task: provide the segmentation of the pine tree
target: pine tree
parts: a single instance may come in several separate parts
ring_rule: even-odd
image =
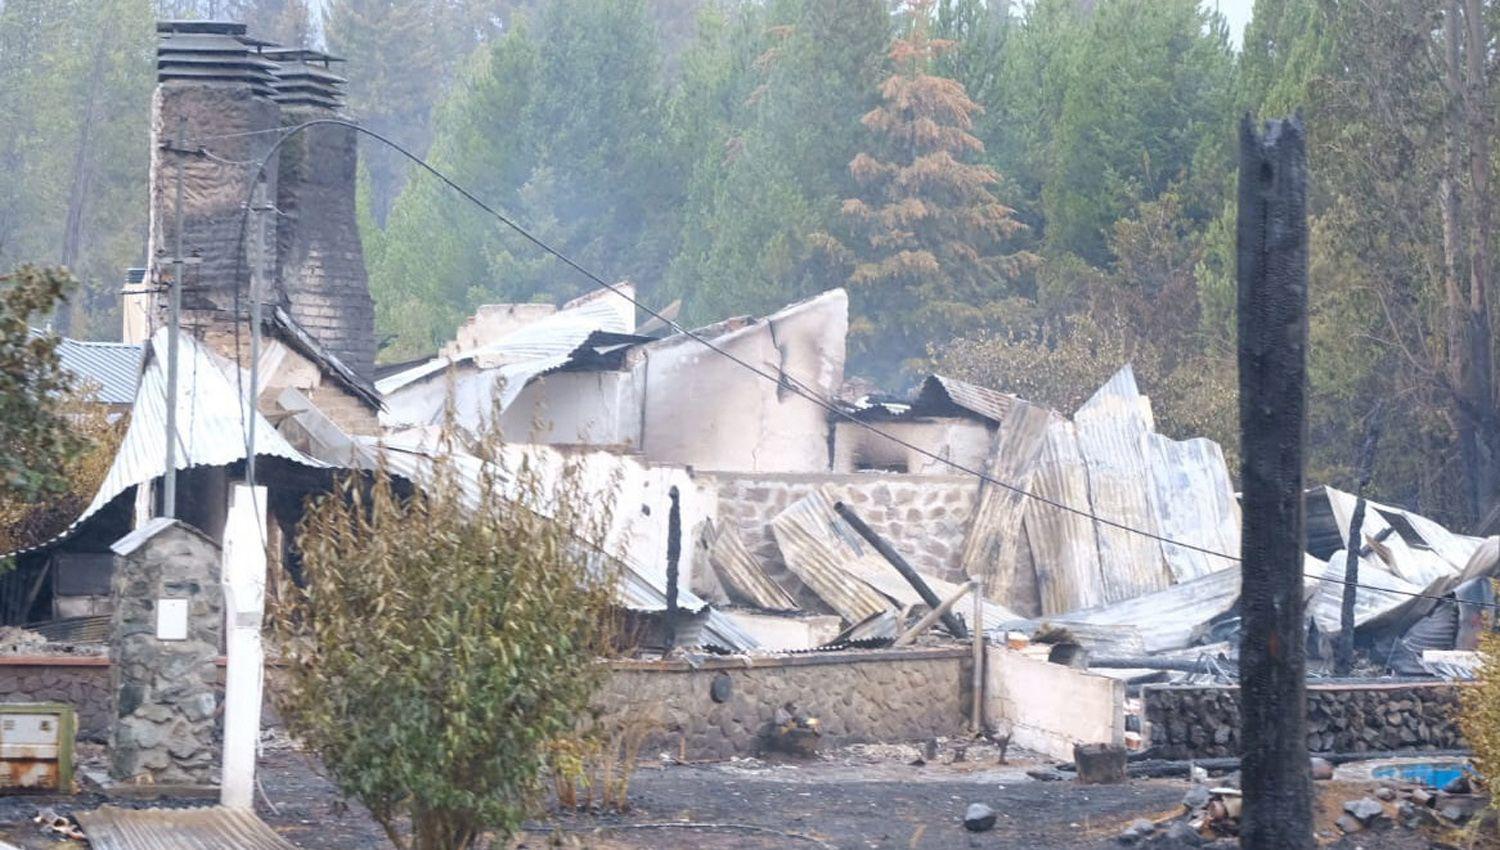
[[[934,63],[954,42],[933,38],[929,31],[932,0],[908,0],[909,31],[893,43],[889,55],[893,70],[880,89],[882,103],[863,116],[862,123],[873,136],[872,152],[859,153],[848,168],[863,193],[843,203],[843,212],[863,238],[851,247],[855,264],[849,278],[855,313],[853,324],[855,354],[864,367],[886,375],[924,355],[928,340],[949,338],[982,324],[995,304],[1014,292],[1015,282],[1034,262],[1029,254],[1007,250],[1007,244],[1023,227],[993,193],[1000,177],[992,167],[970,161],[983,152],[983,143],[971,133],[977,107],[959,82],[933,74]]]

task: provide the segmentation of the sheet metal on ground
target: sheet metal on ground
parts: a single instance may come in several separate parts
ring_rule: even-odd
[[[192,809],[125,809],[112,806],[104,806],[93,811],[79,812],[76,816],[94,850],[295,850],[295,846],[285,840],[249,810],[215,807]]]
[[[1133,626],[1140,633],[1145,651],[1150,652],[1182,648],[1189,645],[1202,625],[1230,610],[1238,599],[1241,587],[1240,572],[1237,568],[1227,568],[1162,590],[1094,609],[1072,612],[1055,618],[1060,623],[1076,622],[1102,626]]]
[[[1034,568],[1025,555],[1029,545],[1021,531],[1028,500],[1024,492],[1031,489],[1037,462],[1041,455],[1049,425],[1058,414],[1042,406],[1016,400],[999,426],[986,472],[991,478],[1012,485],[1008,488],[982,482],[979,503],[965,538],[962,563],[967,574],[983,576],[986,596],[1024,616],[1037,616],[1042,610]]]

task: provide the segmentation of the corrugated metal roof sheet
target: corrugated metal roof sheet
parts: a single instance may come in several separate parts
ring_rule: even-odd
[[[295,846],[286,841],[248,809],[233,809],[220,806],[192,809],[126,809],[113,806],[103,806],[93,811],[78,812],[76,816],[93,850],[296,850]]]
[[[431,480],[434,455],[441,450],[452,463],[461,495],[471,506],[479,503],[484,462],[472,455],[427,444],[419,438],[395,436],[387,438],[355,437],[355,462],[363,468],[372,469],[381,464],[394,475],[418,483]],[[604,545],[609,550],[600,554],[612,559],[620,567],[621,579],[617,590],[622,604],[633,610],[651,612],[665,611],[667,584],[664,558],[660,564],[645,563],[631,554],[630,547],[642,544],[621,524],[626,518],[622,512],[615,512],[616,528]],[[732,651],[755,649],[756,640],[728,618],[691,592],[684,581],[678,592],[680,608],[696,612],[707,610],[705,633],[712,642]],[[506,459],[510,469],[519,468],[522,454],[537,469],[548,470],[564,462],[562,454],[545,446],[507,446],[515,455]],[[636,463],[633,459],[597,451],[589,456],[598,460],[597,468],[590,469],[600,481],[619,481],[619,470]],[[500,480],[502,491],[513,479],[502,471]]]
[[[181,470],[201,466],[224,466],[246,457],[245,432],[239,393],[229,376],[238,367],[211,354],[189,334],[182,334],[179,357],[175,469]],[[167,330],[162,328],[153,337],[127,429],[110,468],[91,503],[69,527],[53,539],[32,549],[42,548],[69,537],[78,526],[128,488],[159,478],[165,469]],[[256,457],[276,457],[309,467],[326,468],[326,464],[303,455],[288,443],[252,405],[248,412],[256,418]],[[249,380],[243,382],[248,393]]]
[[[796,610],[798,605],[788,592],[773,581],[733,528],[726,524],[718,529],[710,549],[709,558],[710,564],[731,595],[739,597],[741,601],[768,610]]]
[[[1148,493],[1149,472],[1145,454],[1145,439],[1154,426],[1149,400],[1138,392],[1132,368],[1126,364],[1074,414],[1079,450],[1088,474],[1088,501],[1076,504],[1090,504],[1096,517],[1154,534],[1161,533]],[[1107,602],[1128,599],[1165,588],[1171,583],[1159,540],[1102,522],[1096,524],[1103,598]]]
[[[1050,505],[1038,499],[1028,499],[1023,525],[1031,550],[1042,614],[1049,615],[1098,606],[1106,601],[1100,578],[1099,553],[1094,521],[1088,517]],[[1090,506],[1088,475],[1081,456],[1074,424],[1061,418],[1049,424],[1033,480],[1032,492],[1054,503],[1085,510]]]
[[[468,415],[479,421],[489,412],[493,391],[501,386],[501,408],[507,406],[535,376],[567,364],[570,355],[596,331],[626,334],[633,330],[634,306],[616,294],[604,293],[524,326],[487,345],[466,352],[454,358],[440,357],[377,381],[376,388],[386,396],[388,425],[419,425],[437,423],[441,418],[447,390],[444,374],[451,365],[466,369],[454,388],[455,402],[461,417]]]
[[[1240,551],[1240,512],[1222,450],[1216,442],[1201,438],[1178,442],[1159,434],[1146,434],[1151,507],[1164,537],[1230,556],[1226,558],[1165,542],[1162,548],[1173,581],[1181,583],[1233,566]]]
[[[925,379],[913,406],[919,409],[924,406],[941,406],[945,404],[956,406],[996,423],[1002,422],[1013,404],[1019,400],[1016,396],[953,378],[934,374]]]
[[[1040,615],[1041,609],[1034,566],[1024,554],[1029,544],[1022,533],[1022,524],[1028,501],[1025,492],[1031,489],[1037,464],[1044,446],[1049,425],[1059,416],[1048,408],[1017,400],[999,426],[986,472],[991,478],[1012,485],[1013,489],[982,482],[979,502],[964,541],[962,563],[966,573],[983,576],[986,596],[1026,616]]]
[[[139,344],[74,340],[64,337],[59,342],[57,350],[62,366],[78,379],[96,387],[97,401],[108,404],[129,404],[134,401],[145,348]]]
[[[1100,626],[1133,626],[1139,631],[1146,651],[1153,652],[1189,646],[1197,628],[1231,609],[1240,595],[1240,570],[1231,567],[1158,591],[1093,609],[1071,612],[1056,618],[1058,622],[1070,623],[1077,622]]]
[[[848,572],[848,564],[859,559],[873,559],[883,566],[884,562],[833,510],[833,500],[820,487],[786,508],[772,520],[772,531],[787,566],[801,581],[852,625],[892,607],[887,598]]]

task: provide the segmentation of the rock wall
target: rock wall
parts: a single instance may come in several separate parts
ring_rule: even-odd
[[[788,702],[819,720],[822,746],[874,741],[899,742],[964,733],[970,697],[970,651],[964,648],[832,652],[771,657],[707,659],[694,668],[681,661],[613,661],[611,674],[598,701],[608,722],[619,723],[630,717],[649,725],[641,753],[667,752],[685,759],[717,759],[761,753],[775,710]],[[715,679],[727,680],[728,693],[720,703],[713,694]]]
[[[1379,683],[1345,683],[1311,684],[1308,688],[1308,748],[1314,752],[1350,752],[1453,749],[1467,746],[1458,727],[1460,685],[1434,681],[1396,681]],[[1144,708],[1150,731],[1150,745],[1161,757],[1178,759],[1235,756],[1241,754],[1239,689],[1232,686],[1176,686],[1162,685],[1143,688]]]
[[[113,726],[110,737],[111,776],[122,781],[146,777],[156,784],[209,784],[218,758],[219,659],[223,636],[223,605],[219,546],[189,525],[177,522],[146,525],[115,545],[122,558],[115,574],[116,607],[111,644]],[[158,610],[163,599],[187,599],[187,638],[180,640],[158,638]]]
[[[769,523],[784,508],[824,484],[835,499],[847,502],[863,520],[888,541],[918,570],[955,583],[966,579],[961,564],[963,542],[978,499],[978,481],[964,476],[935,476],[892,473],[822,474],[750,474],[714,473],[718,491],[718,515],[721,522],[731,523],[752,553],[756,555],[774,578],[790,589],[799,586],[783,562]]]
[[[62,703],[74,707],[78,725],[77,734],[80,739],[103,742],[107,740],[113,719],[112,694],[110,687],[110,668],[107,658],[86,659],[0,658],[0,703],[30,702]]]

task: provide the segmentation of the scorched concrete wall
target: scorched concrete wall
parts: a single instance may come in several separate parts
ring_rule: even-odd
[[[1012,743],[1058,759],[1073,760],[1073,744],[1124,744],[1124,681],[1053,663],[1000,647],[990,646],[987,655],[985,697],[987,722],[1012,731]]]

